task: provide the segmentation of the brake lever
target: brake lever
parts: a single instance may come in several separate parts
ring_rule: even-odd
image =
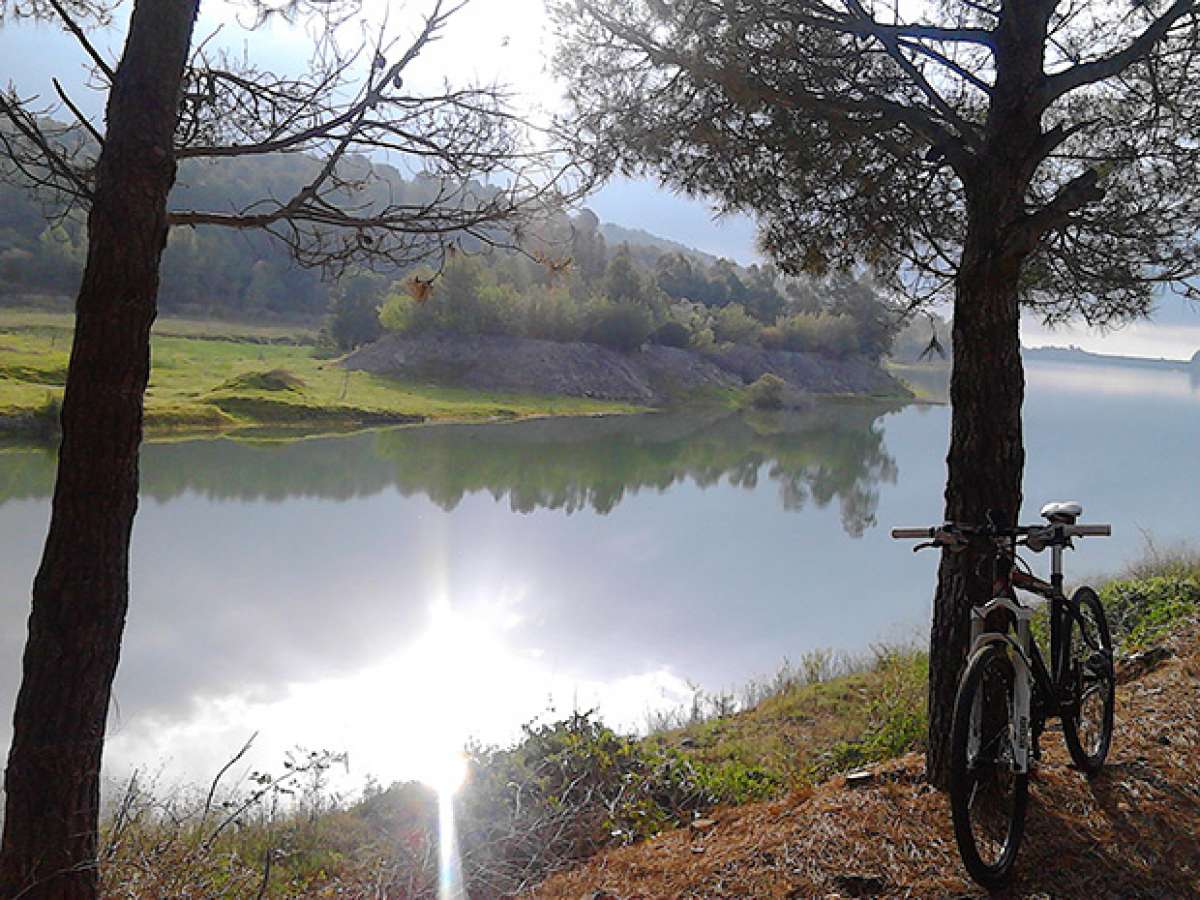
[[[928,548],[941,546],[937,541],[927,541],[915,545],[912,549],[914,553],[918,552],[923,549]]]

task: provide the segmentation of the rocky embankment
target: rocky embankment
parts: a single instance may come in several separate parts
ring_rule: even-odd
[[[649,406],[663,406],[701,390],[742,388],[765,374],[774,374],[801,393],[816,395],[910,396],[907,390],[872,360],[858,356],[836,359],[819,355],[734,346],[700,352],[652,345],[628,354],[589,343],[564,343],[511,337],[430,335],[418,337],[388,336],[347,356],[341,363],[347,369],[451,383],[480,390],[580,397],[629,402]]]

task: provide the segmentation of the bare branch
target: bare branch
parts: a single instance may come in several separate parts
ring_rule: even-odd
[[[919,42],[903,39],[898,41],[899,46],[911,51],[928,57],[944,67],[983,93],[990,95],[992,91],[992,86],[969,70],[943,54]]]
[[[880,23],[864,13],[851,18],[831,15],[785,14],[784,18],[795,23],[840,33],[891,41],[906,38],[917,40],[927,40],[942,43],[965,43],[991,48],[995,46],[995,33],[988,29],[968,27],[956,28],[916,24],[894,23]]]
[[[956,127],[963,140],[977,147],[981,142],[978,130],[971,124],[964,120],[933,86],[919,69],[903,52],[898,39],[894,32],[886,30],[882,33],[876,33],[868,27],[867,32],[872,33],[880,40],[889,55],[939,113],[949,122]],[[874,25],[874,21],[864,8],[859,0],[847,0],[848,5],[857,16],[856,20]]]
[[[180,160],[212,160],[291,154],[304,181],[239,208],[177,208],[169,213],[170,224],[265,230],[286,245],[300,264],[338,271],[356,259],[397,269],[445,252],[457,237],[467,236],[485,245],[521,248],[513,230],[581,195],[595,182],[587,160],[566,154],[567,141],[550,127],[536,125],[512,110],[508,93],[498,86],[449,87],[422,94],[405,87],[408,68],[439,38],[447,22],[464,4],[437,0],[412,38],[400,47],[380,33],[375,41],[343,52],[328,31],[318,39],[307,71],[299,76],[279,76],[222,53],[214,58],[198,50],[187,81],[177,142]],[[417,187],[407,186],[397,170],[383,160],[393,160],[416,174]],[[498,182],[500,187],[480,186],[477,181]]]
[[[1134,39],[1121,51],[1087,63],[1081,63],[1049,77],[1040,93],[1040,102],[1043,109],[1064,95],[1083,86],[1096,83],[1120,74],[1133,65],[1147,58],[1167,35],[1176,22],[1200,9],[1197,0],[1176,0],[1173,4]]]
[[[50,192],[83,201],[91,201],[91,187],[88,172],[74,161],[81,154],[83,149],[77,140],[70,146],[70,129],[60,129],[56,136],[47,134],[38,116],[26,109],[24,103],[11,92],[0,92],[0,114],[10,122],[15,132],[0,127],[0,147],[5,151],[1,155],[22,178],[24,186],[33,189],[46,189]]]
[[[57,78],[52,78],[52,82],[57,94],[70,111],[74,114],[79,124],[87,130],[100,147],[103,147],[104,141],[102,136],[99,132],[83,114],[68,96]]]
[[[53,8],[65,26],[71,33],[110,83],[114,80],[114,71],[90,41],[83,30],[60,0],[46,0]]]

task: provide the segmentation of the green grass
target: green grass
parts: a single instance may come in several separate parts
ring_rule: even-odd
[[[539,415],[580,415],[639,411],[632,405],[579,398],[498,394],[345,371],[319,352],[311,329],[205,322],[165,318],[157,321],[152,342],[152,374],[146,397],[146,424],[151,431],[213,429],[261,426],[332,428],[439,420],[477,420],[508,419]],[[0,310],[0,417],[22,430],[47,404],[61,398],[73,326],[70,315],[26,310]]]
[[[1117,575],[1097,580],[1095,585],[1105,612],[1114,645],[1118,653],[1127,654],[1146,649],[1166,638],[1177,623],[1200,617],[1200,551],[1182,547],[1162,551],[1149,542],[1144,555]],[[1035,636],[1044,647],[1049,641],[1049,605],[1042,605],[1036,610],[1032,623]]]
[[[795,788],[823,780],[832,774],[923,747],[926,727],[925,702],[929,658],[925,652],[912,647],[882,647],[860,660],[835,660],[825,652],[814,666],[807,657],[797,669],[787,665],[769,684],[752,686],[748,693],[752,699],[742,711],[708,718],[693,714],[691,723],[647,738],[651,744],[676,749],[711,768],[735,767],[764,773],[774,786]]]
[[[902,382],[913,394],[917,401],[929,403],[944,404],[948,402],[949,388],[949,363],[943,360],[911,363],[903,363],[889,360],[884,363],[884,368],[888,373]]]
[[[928,653],[914,647],[882,648],[863,659],[838,659],[827,653],[809,654],[798,667],[786,666],[772,681],[751,685],[738,705],[730,694],[710,698],[700,694],[687,712],[657,723],[668,727],[646,739],[651,745],[674,749],[718,772],[725,766],[758,773],[771,785],[796,787],[823,780],[827,776],[924,748],[927,725],[926,703]],[[1150,545],[1142,558],[1114,576],[1096,581],[1118,652],[1126,655],[1159,643],[1186,622],[1200,619],[1200,551],[1179,548],[1163,551]],[[1034,620],[1042,641],[1046,639],[1044,606]]]

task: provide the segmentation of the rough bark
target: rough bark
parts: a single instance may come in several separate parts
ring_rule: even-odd
[[[956,281],[953,330],[952,419],[945,501],[946,520],[981,525],[991,513],[997,524],[1014,525],[1020,512],[1024,459],[1021,411],[1024,393],[1024,374],[1020,351],[1019,326],[1021,270],[1034,245],[1013,238],[1025,216],[1026,192],[1041,157],[1041,110],[1032,99],[1045,79],[1042,63],[1051,5],[1041,0],[1011,0],[1005,3],[996,36],[996,76],[983,145],[974,168],[964,180],[967,197],[967,229]],[[955,696],[968,651],[971,606],[990,600],[993,570],[990,561],[974,549],[959,553],[942,552],[931,633],[927,777],[936,787],[949,788],[949,742]]]
[[[944,518],[954,522],[983,523],[990,512],[999,523],[1012,524],[1019,512],[1024,458],[1021,416],[1024,382],[1019,343],[1017,288],[1018,266],[1012,261],[997,261],[987,255],[963,269],[956,293],[953,330],[954,366],[951,382],[952,424]],[[957,686],[968,651],[971,606],[991,599],[992,569],[989,560],[972,551],[942,553],[931,633],[929,704],[928,780],[945,789],[949,781],[949,737]]]
[[[167,236],[166,200],[175,178],[173,135],[177,123],[180,86],[199,0],[138,0],[132,13],[126,45],[107,101],[107,132],[98,167],[89,224],[88,258],[76,306],[76,324],[62,414],[62,437],[50,528],[34,587],[22,679],[14,716],[14,733],[5,776],[6,808],[0,856],[0,897],[89,898],[98,895],[97,838],[100,763],[112,682],[118,661],[127,605],[129,540],[137,504],[137,458],[142,432],[143,399],[149,373],[149,334],[156,313],[159,261]]]

